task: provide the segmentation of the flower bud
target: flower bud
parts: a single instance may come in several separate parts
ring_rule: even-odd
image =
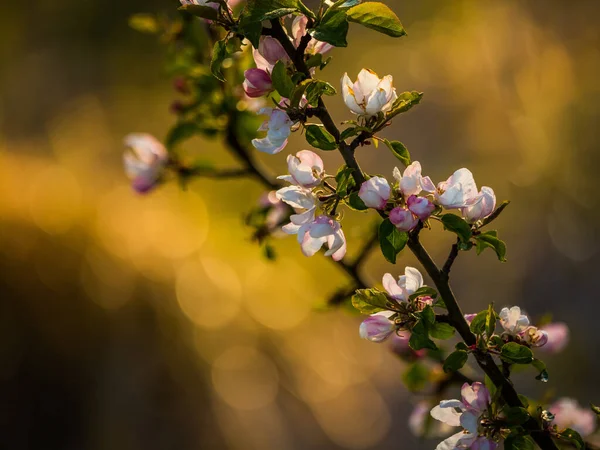
[[[390,110],[394,102],[397,98],[396,90],[392,85],[393,79],[390,74],[380,79],[375,72],[368,69],[362,69],[358,75],[357,81],[354,84],[345,73],[342,79],[342,90],[344,101],[349,109],[357,115],[369,117],[374,116],[381,112],[386,112]]]
[[[428,199],[424,197],[419,197],[412,195],[408,198],[407,203],[408,209],[421,220],[427,220],[431,214],[435,209],[435,205]]]
[[[471,314],[465,314],[464,317],[467,322],[469,325],[470,326],[472,322],[475,318],[478,315],[475,313]]]
[[[266,71],[271,72],[275,64],[279,61],[288,62],[290,59],[284,48],[278,40],[270,36],[261,36],[259,43],[259,47],[253,51],[253,58],[258,68]]]
[[[244,72],[245,79],[243,83],[243,88],[247,96],[253,98],[264,96],[272,90],[272,81],[270,76],[264,69],[252,68]]]
[[[468,222],[473,223],[479,220],[481,220],[488,216],[494,211],[496,203],[496,198],[494,192],[491,188],[484,186],[474,200],[474,203],[467,207],[461,208],[462,215]]]
[[[384,209],[390,196],[391,190],[387,180],[385,178],[376,176],[362,183],[358,195],[367,207],[378,209]]]
[[[467,383],[463,384],[461,390],[462,402],[467,406],[478,411],[483,411],[487,408],[491,401],[490,393],[486,387],[480,382],[475,382],[470,385]]]
[[[524,331],[519,334],[527,343],[534,347],[542,347],[547,343],[548,339],[548,335],[545,331],[539,330],[534,326],[530,326]]]
[[[387,339],[395,330],[395,324],[387,317],[392,314],[388,312],[383,312],[374,314],[365,319],[361,324],[359,330],[360,337],[369,341],[379,343]]]
[[[399,231],[409,231],[416,227],[418,223],[418,219],[412,212],[405,208],[401,207],[396,207],[390,212],[389,217],[391,223],[395,225]]]

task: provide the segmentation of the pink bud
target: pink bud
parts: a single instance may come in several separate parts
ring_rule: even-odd
[[[254,49],[253,56],[256,64],[259,69],[268,70],[270,71],[277,62],[281,60],[285,63],[290,60],[288,55],[279,41],[273,37],[267,36],[261,36],[258,49]]]
[[[408,198],[407,203],[408,209],[414,214],[421,220],[426,220],[431,214],[435,210],[435,205],[428,199],[424,197],[419,197],[412,195]]]
[[[471,205],[460,209],[464,217],[468,222],[472,223],[482,219],[490,215],[494,210],[496,203],[496,198],[494,192],[491,188],[484,186],[474,199],[472,201]]]
[[[471,323],[477,315],[476,313],[472,314],[465,314],[464,317],[468,324],[471,325]]]
[[[479,411],[484,411],[490,403],[491,399],[488,389],[480,382],[475,382],[470,385],[466,382],[462,387],[461,392],[463,404],[469,408]]]
[[[418,223],[418,218],[414,216],[412,212],[405,208],[401,207],[396,207],[390,212],[389,217],[390,221],[401,231],[409,231],[416,227]]]
[[[390,196],[391,190],[386,178],[376,176],[362,183],[358,195],[367,207],[378,209],[384,209]]]
[[[547,334],[547,341],[545,345],[542,350],[551,353],[557,353],[561,351],[565,348],[569,341],[569,329],[567,325],[561,322],[557,322],[555,323],[551,323],[544,326],[543,329]]]
[[[386,317],[387,313],[377,313],[370,316],[361,323],[359,330],[360,337],[369,341],[379,343],[387,339],[395,330],[395,324]]]
[[[256,68],[251,68],[244,72],[245,79],[242,85],[247,96],[253,98],[260,97],[269,93],[272,89],[272,81],[270,75],[264,70]]]

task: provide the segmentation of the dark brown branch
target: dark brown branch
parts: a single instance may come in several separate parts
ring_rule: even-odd
[[[442,269],[442,273],[443,272],[447,275],[449,275],[452,266],[454,262],[458,255],[459,251],[458,245],[459,243],[459,239],[457,239],[457,242],[452,245],[450,254],[449,255]]]

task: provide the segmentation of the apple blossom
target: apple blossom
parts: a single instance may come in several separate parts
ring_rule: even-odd
[[[358,195],[367,207],[378,209],[384,209],[391,194],[391,190],[387,180],[382,177],[375,176],[362,183]]]
[[[386,112],[390,110],[394,102],[397,98],[396,90],[392,87],[393,77],[388,75],[380,79],[375,72],[368,69],[362,69],[358,75],[357,81],[353,84],[346,72],[342,79],[342,92],[345,103],[350,110],[357,115],[369,117],[374,116],[381,112]]]
[[[392,298],[401,301],[408,301],[410,296],[423,286],[423,278],[420,272],[415,268],[406,266],[405,270],[405,274],[399,277],[397,281],[394,278],[390,273],[384,274],[382,282],[384,288]]]
[[[258,138],[252,140],[252,145],[258,150],[270,154],[275,154],[281,151],[287,144],[288,138],[291,133],[291,128],[293,123],[285,111],[268,107],[259,109],[259,114],[269,115],[269,119],[262,124],[257,131],[267,131],[266,137],[258,139]]]
[[[594,432],[596,428],[596,416],[594,412],[587,408],[582,408],[575,399],[569,398],[561,398],[551,405],[548,409],[554,416],[553,424],[556,424],[559,430],[570,428],[578,432],[582,437],[586,437]]]
[[[563,350],[569,342],[569,328],[565,323],[559,322],[545,324],[541,329],[547,334],[547,342],[543,349],[546,352],[553,353],[557,353]]]
[[[338,261],[342,259],[346,252],[346,240],[340,224],[333,219],[325,215],[320,215],[312,222],[303,224],[298,231],[298,241],[300,242],[302,251],[305,256],[312,256],[321,249],[321,248],[326,243],[329,249],[325,252],[325,256],[331,256],[334,261]]]
[[[428,199],[424,197],[418,197],[415,195],[411,195],[407,200],[407,205],[409,210],[422,221],[427,220],[435,209],[435,205]]]
[[[394,322],[389,319],[395,312],[390,311],[382,311],[371,315],[360,324],[359,331],[360,337],[372,342],[381,343],[393,334],[396,328]]]
[[[267,71],[257,68],[252,68],[244,71],[244,77],[243,88],[246,95],[252,98],[260,97],[266,95],[273,89],[271,77]]]
[[[290,58],[281,44],[278,40],[270,36],[261,36],[259,42],[259,47],[253,50],[253,57],[257,68],[265,71],[271,73],[275,64],[280,60],[286,63],[290,61]]]
[[[294,39],[294,43],[295,47],[299,47],[302,37],[306,35],[308,19],[305,15],[300,15],[293,20],[292,27],[292,35]],[[331,44],[311,38],[306,47],[305,54],[314,55],[319,53],[323,54],[334,48]]]
[[[297,210],[297,214],[290,215],[290,222],[282,227],[283,231],[288,234],[297,234],[302,226],[314,222],[316,209],[318,204],[318,200],[311,190],[295,185],[282,188],[276,191],[276,197]]]
[[[124,139],[125,146],[129,149],[123,155],[124,166],[126,174],[132,181],[133,188],[139,193],[146,193],[155,187],[168,161],[168,154],[166,149],[163,144],[150,134],[142,133],[133,133],[127,135]]]
[[[529,318],[525,315],[521,314],[521,309],[517,306],[509,308],[504,307],[500,312],[499,315],[501,325],[504,329],[506,333],[513,336],[517,336],[521,333],[525,331],[530,325]]]
[[[437,446],[435,450],[474,449],[484,449],[495,450],[498,444],[484,436],[479,435],[481,431],[479,425],[483,416],[487,415],[487,410],[491,400],[490,394],[486,387],[480,382],[475,382],[471,385],[465,383],[461,390],[462,400],[445,400],[431,410],[431,416],[435,419],[451,426],[461,426],[463,430],[451,436]]]
[[[429,413],[431,409],[431,406],[428,401],[422,400],[415,405],[408,419],[408,426],[413,435],[420,437],[424,436],[431,437],[441,437],[446,436],[451,432],[453,428],[447,424],[440,422],[432,422],[427,424]]]
[[[494,211],[496,203],[496,198],[493,190],[487,186],[483,186],[475,198],[473,203],[469,206],[461,208],[461,213],[466,220],[471,223],[481,220],[488,216]]]
[[[322,159],[314,152],[307,150],[303,150],[293,155],[288,155],[287,160],[289,174],[277,177],[292,184],[309,188],[315,187],[320,184],[325,173]]]
[[[422,175],[422,169],[420,164],[418,161],[414,161],[406,168],[402,174],[396,166],[393,171],[393,176],[398,181],[399,189],[405,198],[407,198],[412,195],[418,195],[423,190],[422,186],[424,178]]]
[[[422,180],[422,185],[423,189],[434,194],[436,202],[447,209],[460,208],[472,205],[476,200],[478,194],[476,185],[471,172],[465,168],[461,168],[453,173],[445,182],[440,182],[435,189],[431,180]]]
[[[391,223],[395,225],[398,230],[403,231],[409,231],[415,228],[419,221],[417,217],[408,209],[403,207],[396,207],[390,211],[389,215],[389,219]]]

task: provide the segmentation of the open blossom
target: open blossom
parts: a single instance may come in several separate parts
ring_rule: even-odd
[[[257,150],[271,154],[275,154],[281,151],[287,144],[288,138],[291,133],[291,128],[293,123],[285,111],[268,107],[260,109],[259,114],[269,115],[269,119],[262,124],[257,131],[267,131],[266,137],[252,140],[252,144]]]
[[[488,216],[494,211],[496,203],[496,198],[494,192],[491,188],[484,186],[474,199],[473,203],[469,206],[461,208],[461,213],[466,220],[471,223],[481,220]]]
[[[402,207],[395,207],[390,211],[389,218],[392,224],[394,224],[398,230],[403,231],[409,231],[415,228],[419,222],[418,217],[413,214],[409,209]]]
[[[431,410],[431,416],[435,419],[451,426],[461,426],[463,430],[451,436],[437,446],[435,450],[476,449],[494,450],[498,447],[497,443],[483,436],[479,436],[479,425],[482,416],[484,416],[491,401],[490,393],[482,383],[478,382],[474,382],[471,386],[466,382],[462,387],[461,392],[462,400],[445,400]]]
[[[531,325],[529,319],[526,315],[521,314],[521,309],[517,306],[510,308],[503,308],[499,314],[501,326],[504,328],[504,332],[512,336],[519,337],[532,346],[539,347],[544,346],[548,339],[547,333]]]
[[[290,58],[279,41],[271,36],[261,36],[259,42],[259,47],[253,50],[253,58],[258,69],[262,69],[270,74],[272,71],[275,64],[280,60],[286,63],[290,61]]]
[[[424,197],[418,197],[415,195],[411,195],[407,200],[407,206],[410,211],[421,220],[427,220],[432,213],[435,209],[435,205],[428,199]]]
[[[548,409],[555,417],[552,423],[556,424],[559,430],[570,428],[578,432],[583,438],[593,433],[596,427],[596,414],[588,408],[582,408],[575,399],[567,398],[561,398],[551,405]]]
[[[168,161],[168,154],[166,149],[163,144],[150,134],[142,133],[133,133],[128,135],[124,139],[125,146],[129,149],[124,154],[123,158],[126,175],[132,180],[132,185],[135,190],[140,193],[146,193],[155,187]]]
[[[312,256],[321,249],[325,243],[329,249],[325,252],[325,256],[331,256],[334,261],[338,261],[342,259],[346,252],[346,240],[340,224],[333,219],[325,215],[320,215],[314,221],[302,225],[298,231],[298,240],[301,245],[302,252],[306,256]]]
[[[391,189],[386,178],[375,176],[362,183],[358,195],[367,207],[378,209],[384,209],[391,194]]]
[[[405,270],[405,274],[399,277],[397,281],[394,278],[390,273],[386,273],[383,277],[382,283],[384,288],[392,298],[401,301],[408,301],[410,296],[423,286],[423,278],[420,272],[415,268],[406,266]]]
[[[557,353],[563,350],[569,342],[569,328],[565,323],[559,322],[545,324],[542,329],[547,335],[547,341],[543,348],[544,352]]]
[[[276,191],[276,197],[285,203],[296,209],[297,213],[290,216],[290,222],[282,227],[283,231],[288,234],[297,234],[302,226],[313,222],[315,218],[315,214],[318,203],[318,200],[311,190],[303,187],[294,185],[282,188]]]
[[[295,47],[299,47],[302,37],[306,35],[306,29],[308,21],[307,17],[303,15],[299,15],[293,20],[292,27],[292,34]],[[309,55],[314,55],[319,53],[324,54],[333,48],[333,45],[312,38],[308,43],[305,53]]]
[[[381,112],[386,112],[390,110],[394,102],[397,98],[396,90],[392,87],[393,77],[388,75],[380,79],[375,72],[368,69],[362,69],[358,75],[357,81],[353,84],[346,72],[342,79],[342,90],[344,101],[349,109],[354,113],[360,116],[374,116]]]
[[[396,166],[393,171],[393,177],[397,180],[400,190],[405,198],[407,198],[412,195],[418,195],[423,189],[422,187],[423,181],[421,164],[417,161],[414,161],[406,168],[402,174]]]
[[[382,311],[371,315],[361,323],[359,330],[359,334],[361,338],[368,340],[372,342],[380,343],[390,337],[394,332],[396,327],[393,321],[388,318],[395,314],[391,311]]]
[[[244,71],[244,78],[243,87],[244,91],[248,97],[255,98],[263,96],[269,93],[273,89],[271,76],[267,71],[257,68],[252,68]]]
[[[420,437],[424,436],[431,437],[441,437],[446,436],[454,429],[447,424],[440,422],[433,422],[427,424],[431,407],[430,403],[426,400],[422,400],[415,405],[408,419],[408,426],[413,435]]]
[[[314,152],[307,150],[303,150],[293,155],[288,155],[287,160],[289,174],[277,177],[292,184],[309,188],[319,185],[325,173],[322,159]]]

